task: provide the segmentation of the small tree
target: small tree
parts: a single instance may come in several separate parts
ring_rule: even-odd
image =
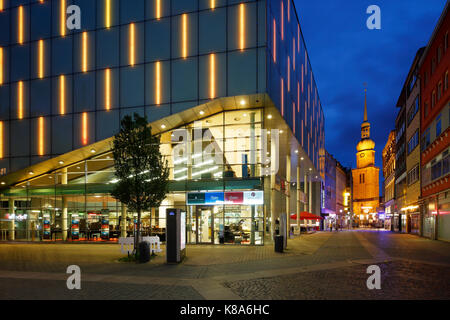
[[[121,122],[120,132],[114,136],[113,149],[115,175],[118,180],[111,192],[112,196],[127,206],[129,210],[137,212],[138,218],[134,246],[134,254],[136,254],[140,239],[141,213],[154,207],[158,207],[164,199],[168,191],[168,183],[169,171],[167,162],[160,152],[160,138],[152,134],[151,129],[146,118],[134,113],[134,119],[130,116],[125,116]]]

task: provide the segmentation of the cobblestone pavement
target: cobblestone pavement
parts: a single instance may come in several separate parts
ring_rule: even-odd
[[[179,265],[166,265],[164,253],[159,254],[148,264],[118,263],[121,256],[118,244],[43,244],[1,243],[0,249],[0,299],[200,299],[427,299],[450,299],[450,243],[429,240],[410,235],[364,230],[359,231],[322,232],[311,235],[305,235],[289,241],[288,249],[284,254],[275,253],[272,244],[260,247],[210,246],[187,246],[187,260]],[[65,284],[67,278],[66,267],[73,264],[80,266],[82,273],[82,291],[68,291]],[[367,265],[377,264],[382,269],[382,290],[367,290]]]

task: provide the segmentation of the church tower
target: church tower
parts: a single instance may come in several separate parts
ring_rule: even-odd
[[[368,224],[374,220],[379,204],[379,168],[375,166],[375,143],[370,137],[370,132],[371,126],[368,121],[367,110],[367,90],[365,90],[364,115],[364,119],[361,125],[361,139],[357,145],[356,160],[357,168],[352,170],[353,186],[353,209],[354,217],[362,224]]]

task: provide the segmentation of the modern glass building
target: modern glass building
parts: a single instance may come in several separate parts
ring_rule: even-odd
[[[151,123],[153,131],[161,135],[161,150],[167,157],[171,170],[170,192],[162,206],[144,214],[143,231],[165,236],[165,208],[174,207],[187,211],[188,243],[205,243],[264,244],[277,229],[276,221],[281,213],[295,214],[306,210],[320,215],[320,198],[323,175],[324,135],[324,115],[293,0],[0,0],[0,227],[2,240],[109,240],[134,232],[133,214],[108,194],[115,182],[111,143],[123,117],[136,113],[146,116]],[[176,154],[180,145],[184,145],[184,154]]]

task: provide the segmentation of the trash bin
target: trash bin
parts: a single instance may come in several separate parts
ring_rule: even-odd
[[[276,236],[275,237],[275,252],[283,253],[284,241],[284,237],[282,235],[278,235]]]
[[[141,263],[145,263],[150,261],[150,246],[149,242],[145,241],[139,243],[139,262]]]

